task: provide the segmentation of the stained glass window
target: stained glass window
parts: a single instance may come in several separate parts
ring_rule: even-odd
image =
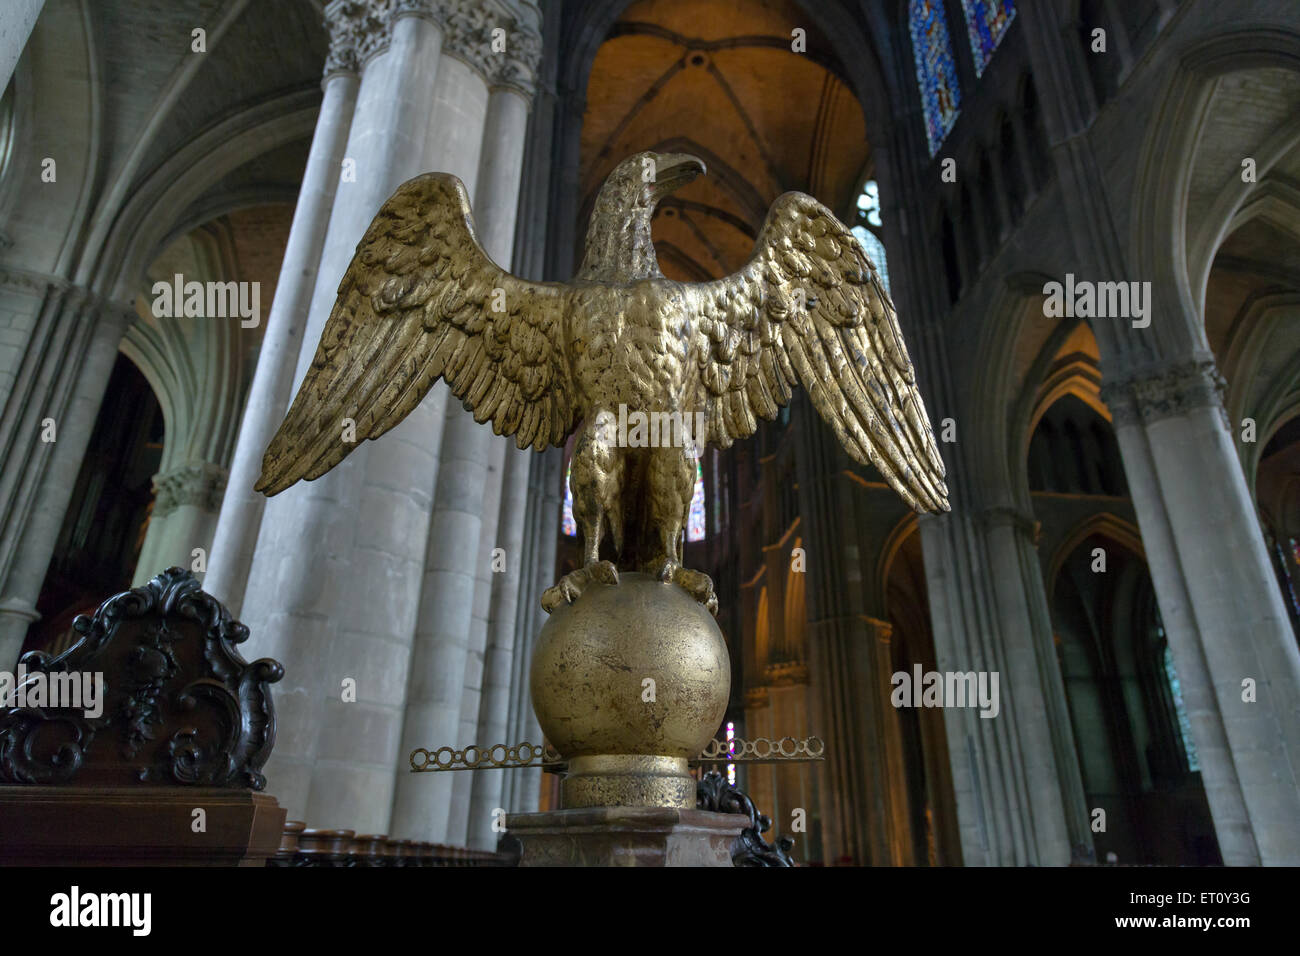
[[[859,239],[868,257],[876,267],[886,291],[892,295],[886,258],[885,248],[876,231],[882,224],[878,183],[874,180],[868,180],[857,200],[857,224],[850,230]]]
[[[1183,698],[1180,681],[1174,667],[1171,650],[1166,643],[1164,651],[1163,662],[1173,699],[1180,732],[1190,771],[1195,772],[1200,770],[1198,756],[1192,736],[1190,722]]]
[[[706,535],[706,523],[703,476],[700,460],[696,458],[696,480],[688,516],[687,531],[687,541],[698,541],[704,539]]]
[[[1007,29],[1016,15],[1015,0],[962,0],[977,77],[981,76]]]
[[[960,105],[960,91],[949,33],[941,0],[909,0],[909,29],[912,41],[917,78],[925,117],[930,154],[934,155],[955,121]]]
[[[573,513],[573,500],[571,488],[571,462],[566,471],[565,493],[562,514],[562,529],[564,534],[570,536],[576,536],[577,532],[576,524]]]

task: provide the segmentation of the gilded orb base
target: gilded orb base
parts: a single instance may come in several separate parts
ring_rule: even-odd
[[[656,756],[607,754],[574,758],[570,760],[567,774],[561,784],[561,803],[566,808],[610,807],[619,806],[694,808],[696,804],[696,782],[689,772],[688,761],[684,758]]]
[[[730,691],[730,660],[725,640],[711,614],[681,588],[640,573],[622,572],[618,584],[591,583],[573,604],[557,608],[543,628],[534,649],[530,677],[534,709],[550,743],[569,765],[561,790],[564,809],[600,807],[661,807],[692,809],[696,806],[695,783],[688,770],[688,761],[700,754],[724,718]]]

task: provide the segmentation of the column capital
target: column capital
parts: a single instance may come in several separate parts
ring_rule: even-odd
[[[352,29],[355,36],[356,62],[357,68],[364,68],[365,64],[387,49],[393,36],[388,29],[391,18],[391,0],[360,0],[359,7],[355,13]]]
[[[757,710],[770,706],[769,689],[765,686],[746,688],[744,695],[746,710]]]
[[[1141,423],[1150,423],[1165,418],[1182,415],[1195,408],[1217,408],[1226,421],[1223,397],[1226,384],[1212,357],[1200,356],[1138,368],[1118,381],[1106,383],[1101,390],[1102,399],[1110,409],[1116,427]]]
[[[359,68],[358,48],[362,38],[367,5],[361,0],[331,0],[325,7],[324,15],[325,25],[329,35],[329,47],[322,75],[327,78],[337,73],[357,73]]]
[[[489,0],[441,0],[445,9],[443,51],[469,65],[491,88],[513,89],[530,101],[535,91],[537,69],[541,58],[542,38],[534,26],[516,15],[506,5]]]
[[[805,684],[809,683],[809,672],[806,664],[796,659],[769,663],[764,669],[765,686],[769,688]]]
[[[133,304],[115,300],[92,289],[74,283],[62,276],[0,265],[0,287],[35,296],[61,295],[63,308],[78,310],[89,316],[100,315],[110,316],[127,323],[137,315]]]
[[[182,505],[194,505],[206,511],[215,512],[219,511],[226,485],[228,473],[226,469],[208,462],[194,462],[153,476],[153,490],[156,495],[152,518],[163,518]]]
[[[536,91],[538,70],[542,55],[542,37],[534,28],[516,19],[507,35],[505,52],[500,55],[490,79],[491,88],[513,89],[530,102]]]
[[[454,4],[465,0],[330,0],[326,8],[326,22],[331,34],[331,52],[326,62],[325,75],[342,70],[364,68],[367,62],[388,48],[391,41],[393,24],[399,19],[409,16],[420,17],[434,22],[445,30],[449,8]],[[339,51],[336,58],[334,41],[336,30],[339,36]]]
[[[494,35],[494,30],[506,28],[499,23],[500,15],[483,0],[448,0],[443,41],[443,52],[451,55],[465,63],[486,81],[499,54],[493,53]]]
[[[1041,523],[1032,516],[1015,507],[1004,505],[996,505],[987,508],[979,513],[979,520],[986,529],[1004,526],[1008,526],[1022,534],[1036,547],[1041,536]]]
[[[11,596],[0,601],[0,616],[9,616],[14,617],[27,624],[40,620],[42,616],[34,604],[18,596]]]
[[[871,636],[880,643],[885,644],[891,643],[893,634],[893,625],[887,621],[862,614],[859,619],[865,623]]]
[[[387,0],[391,8],[391,18],[395,19],[401,16],[408,15],[420,16],[441,22],[446,19],[449,6],[456,0]]]

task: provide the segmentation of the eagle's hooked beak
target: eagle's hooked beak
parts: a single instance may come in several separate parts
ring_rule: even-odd
[[[656,154],[655,180],[651,188],[652,198],[655,202],[692,181],[698,176],[706,173],[706,167],[703,161],[693,155],[685,154]]]

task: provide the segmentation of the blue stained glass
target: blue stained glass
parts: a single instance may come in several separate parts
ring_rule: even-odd
[[[962,0],[977,76],[981,76],[1007,29],[1016,15],[1015,0]]]
[[[930,154],[934,155],[955,121],[960,105],[960,91],[949,33],[941,0],[909,0],[909,27],[913,48],[917,78],[925,117]]]
[[[1186,711],[1179,679],[1175,670],[1170,648],[1166,645],[1163,658],[1164,669],[1170,686],[1181,736],[1188,762],[1189,771],[1196,772],[1200,770],[1198,756],[1191,733],[1190,720]]]
[[[564,534],[570,536],[576,536],[577,532],[576,524],[573,513],[573,498],[571,488],[571,463],[566,471],[565,494],[562,513],[562,529]]]
[[[869,259],[875,266],[883,286],[892,298],[884,246],[878,238],[869,230],[860,225],[853,227],[852,232],[862,245]]]
[[[687,541],[698,541],[704,539],[706,534],[705,508],[703,476],[701,464],[697,458],[696,465],[697,475],[689,510],[687,526]]]
[[[880,198],[878,183],[874,180],[867,180],[856,202],[858,223],[850,230],[859,241],[870,260],[875,266],[885,290],[892,296],[885,250],[883,244],[873,231],[867,228],[862,222],[878,227],[882,225]]]
[[[696,466],[696,479],[688,517],[687,530],[687,540],[698,541],[706,537],[706,518],[702,467],[697,459]],[[566,471],[565,495],[562,512],[562,532],[568,536],[577,536],[577,528],[573,513],[573,500],[571,486],[571,464]]]

